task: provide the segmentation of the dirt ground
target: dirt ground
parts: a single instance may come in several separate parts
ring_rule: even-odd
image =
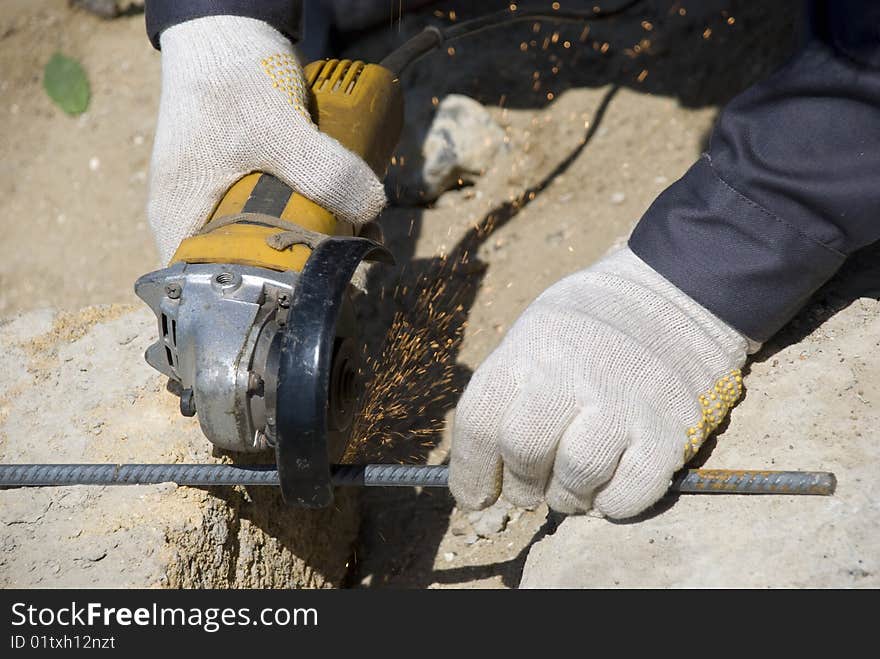
[[[451,376],[452,386],[440,390],[428,383],[412,383],[416,397],[395,393],[413,414],[389,430],[422,432],[421,446],[392,446],[387,456],[442,463],[450,446],[447,430],[426,431],[450,419],[458,391],[526,305],[550,283],[589,264],[622,240],[657,194],[679,177],[703,150],[716,114],[726,101],[784,61],[796,39],[800,2],[729,1],[683,2],[652,0],[625,17],[584,27],[526,23],[486,33],[423,60],[404,76],[408,124],[387,182],[394,202],[380,220],[399,265],[392,271],[375,274],[374,286],[385,289],[380,312],[365,322],[365,339],[377,355],[391,314],[412,308],[411,289],[432,275],[447,276],[444,263],[468,252],[472,266],[450,275],[447,287],[461,307],[450,327],[452,339],[428,359]],[[159,56],[145,39],[142,14],[105,21],[69,8],[64,0],[5,0],[0,15],[0,186],[5,236],[0,245],[0,318],[44,307],[73,310],[91,304],[139,304],[131,289],[135,278],[158,266],[144,211],[148,168],[159,90]],[[479,535],[446,493],[403,490],[368,492],[363,497],[363,520],[349,579],[351,587],[517,587],[531,546],[556,526],[545,510],[511,511],[503,531]],[[473,185],[446,193],[431,205],[418,205],[417,150],[439,99],[450,93],[466,94],[487,106],[508,137],[509,149]],[[350,37],[344,53],[374,60],[429,22],[440,24],[469,17],[485,2],[442,2],[384,27]],[[41,87],[41,68],[56,49],[79,59],[90,75],[93,95],[88,113],[72,119],[52,105]]]

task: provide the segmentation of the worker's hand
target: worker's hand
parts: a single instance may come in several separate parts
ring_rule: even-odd
[[[383,186],[366,162],[317,129],[309,117],[303,74],[288,39],[263,21],[237,16],[207,16],[176,25],[162,32],[162,92],[152,160],[148,214],[163,263],[170,259],[181,240],[198,231],[226,191],[239,177],[256,170],[273,174],[299,192],[350,223],[363,224],[373,219],[386,202]]]
[[[523,313],[503,341],[474,374],[458,406],[455,417],[449,485],[460,507],[479,510],[495,501],[501,492],[513,504],[529,507],[545,500],[553,510],[570,513],[593,510],[616,519],[636,515],[657,501],[669,487],[673,473],[691,458],[736,402],[742,391],[740,370],[749,351],[758,347],[707,311],[635,256],[628,248],[622,248],[586,270],[567,277],[544,292]]]

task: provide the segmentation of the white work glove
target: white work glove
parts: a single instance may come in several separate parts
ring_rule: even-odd
[[[192,20],[170,27],[161,34],[162,60],[162,88],[159,114],[152,159],[148,214],[163,264],[168,262],[181,241],[200,230],[227,189],[246,174],[258,170],[275,175],[297,191],[335,214],[339,218],[359,226],[373,219],[386,203],[383,185],[365,162],[333,139],[319,131],[309,117],[304,79],[289,39],[263,21],[237,16],[211,16]]]
[[[513,504],[530,507],[544,500],[554,510],[569,513],[594,511],[616,519],[636,515],[655,503],[667,490],[674,472],[692,457],[742,394],[741,369],[748,353],[759,348],[688,297],[625,247],[550,287],[527,308],[498,347],[474,374],[456,410],[450,470],[450,488],[460,506],[471,510],[487,507],[502,493]]]

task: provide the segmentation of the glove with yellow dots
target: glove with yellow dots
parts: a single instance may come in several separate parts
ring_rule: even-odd
[[[527,507],[545,500],[551,508],[568,514],[593,510],[616,519],[637,515],[658,500],[668,489],[673,473],[694,455],[707,436],[719,425],[742,393],[740,370],[748,354],[759,348],[671,284],[625,247],[587,269],[569,276],[548,289],[527,308],[500,345],[476,371],[460,401],[455,415],[449,485],[461,508],[478,509],[493,503],[501,492],[512,503]]]
[[[309,117],[304,77],[289,40],[265,22],[238,16],[207,16],[175,25],[162,32],[162,92],[151,166],[148,214],[163,264],[169,260],[181,241],[199,230],[225,192],[235,181],[254,170],[276,175],[296,191],[357,226],[373,219],[386,203],[382,184],[363,160],[317,129]]]

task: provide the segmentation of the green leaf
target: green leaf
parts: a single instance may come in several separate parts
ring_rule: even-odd
[[[44,70],[43,85],[50,98],[65,112],[70,115],[78,115],[85,111],[88,106],[90,97],[90,85],[86,74],[80,63],[59,53],[55,53],[46,65]]]

